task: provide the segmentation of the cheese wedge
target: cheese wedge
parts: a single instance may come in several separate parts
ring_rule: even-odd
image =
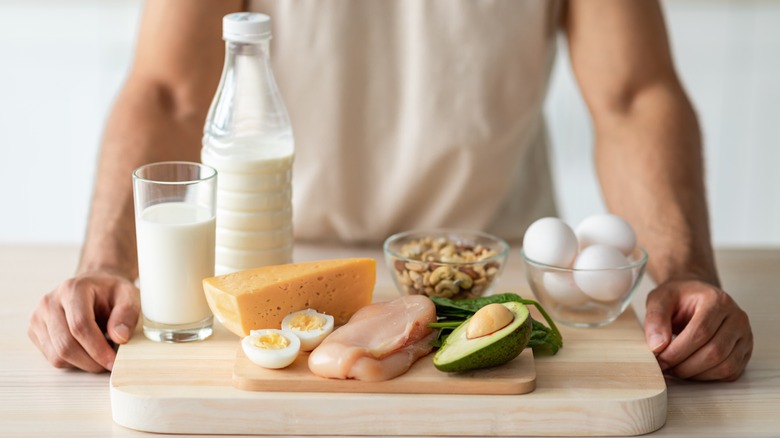
[[[344,325],[356,311],[371,303],[376,277],[376,260],[369,258],[353,258],[271,266],[262,267],[204,279],[203,284],[207,301],[213,313],[224,326],[239,336],[247,336],[251,330],[270,328],[278,329],[283,318],[290,313],[308,308],[334,316],[336,325]]]

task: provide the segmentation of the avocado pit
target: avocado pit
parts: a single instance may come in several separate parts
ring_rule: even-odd
[[[498,303],[493,303],[483,307],[476,312],[469,321],[466,331],[466,338],[470,340],[489,335],[498,331],[512,323],[514,316],[513,312],[503,305]]]

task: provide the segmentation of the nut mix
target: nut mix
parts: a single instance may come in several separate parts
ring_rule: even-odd
[[[500,263],[496,261],[480,263],[497,255],[495,251],[483,246],[451,241],[443,237],[437,238],[425,237],[425,238],[413,240],[403,245],[399,255],[414,261],[395,260],[394,265],[396,276],[408,294],[432,296],[457,299],[481,296],[499,271]]]

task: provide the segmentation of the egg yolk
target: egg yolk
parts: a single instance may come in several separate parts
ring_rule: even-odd
[[[301,313],[296,315],[291,319],[289,324],[290,328],[300,331],[322,330],[326,322],[325,318],[318,315],[314,315],[303,313]]]
[[[274,350],[278,350],[286,348],[290,345],[290,341],[285,337],[275,332],[270,332],[258,337],[253,343],[255,347],[263,349]]]

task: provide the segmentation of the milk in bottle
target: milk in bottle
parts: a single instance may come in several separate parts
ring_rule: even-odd
[[[226,57],[220,84],[210,108],[204,129],[202,161],[218,170],[215,271],[217,275],[265,265],[290,263],[292,255],[292,168],[294,153],[294,139],[288,115],[274,79],[270,64],[269,43],[271,36],[271,17],[256,13],[234,13],[223,17],[223,38],[226,42]]]

